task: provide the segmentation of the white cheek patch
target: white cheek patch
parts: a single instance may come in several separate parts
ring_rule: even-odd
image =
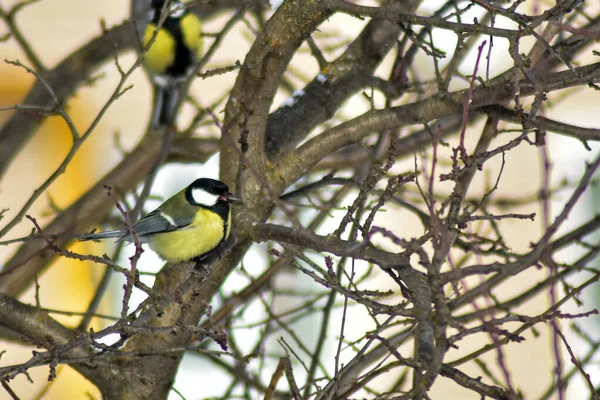
[[[196,188],[192,190],[192,197],[195,203],[201,205],[208,207],[214,206],[217,202],[219,198],[219,195],[209,193],[205,190]]]
[[[185,9],[182,3],[176,2],[172,2],[169,11],[169,17],[174,18],[178,18],[182,17],[185,12]]]

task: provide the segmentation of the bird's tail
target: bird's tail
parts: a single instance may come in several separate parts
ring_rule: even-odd
[[[123,239],[128,233],[128,229],[120,229],[118,230],[106,231],[102,232],[92,233],[78,236],[79,241],[99,240],[111,238],[119,238],[118,242]]]
[[[179,96],[179,85],[175,84],[166,87],[156,86],[152,119],[152,126],[155,128],[172,125],[175,122],[176,112]]]

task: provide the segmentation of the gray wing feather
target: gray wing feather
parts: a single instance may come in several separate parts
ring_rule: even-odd
[[[159,210],[155,210],[144,217],[133,225],[134,230],[143,242],[144,235],[145,236],[163,232],[167,232],[183,228],[191,224],[193,218],[170,218],[163,216]],[[133,241],[133,237],[128,233],[121,240]]]
[[[77,238],[81,241],[97,240],[111,238],[121,238],[129,232],[125,229],[120,229],[118,230],[106,231],[102,232],[92,233],[80,236]]]
[[[193,218],[165,218],[159,210],[155,210],[145,216],[133,225],[133,229],[137,234],[141,242],[145,242],[145,236],[163,232],[167,232],[183,228],[191,224]],[[79,237],[79,241],[97,240],[111,238],[118,238],[117,242],[123,240],[131,242],[134,241],[133,237],[126,228],[117,230],[109,231],[88,234]]]

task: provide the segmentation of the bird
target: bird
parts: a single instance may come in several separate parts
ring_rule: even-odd
[[[145,243],[163,259],[169,262],[176,263],[199,258],[216,248],[228,238],[231,230],[231,213],[230,204],[242,204],[241,200],[230,193],[227,185],[221,181],[207,178],[200,178],[167,200],[155,210],[146,215],[132,226],[134,232],[140,242]],[[110,238],[118,238],[117,242],[122,241],[135,242],[135,237],[127,228],[87,234],[79,237],[80,241],[98,240]]]
[[[151,7],[148,16],[148,23],[144,30],[143,41],[144,48],[150,45],[143,57],[144,66],[150,75],[155,87],[154,104],[152,120],[153,127],[167,126],[174,123],[176,109],[182,84],[194,69],[197,59],[201,56],[203,47],[202,24],[199,18],[188,10],[184,4],[178,1],[172,0],[165,6],[166,0],[152,0]],[[160,26],[162,12],[167,14]],[[154,41],[150,43],[154,37]]]

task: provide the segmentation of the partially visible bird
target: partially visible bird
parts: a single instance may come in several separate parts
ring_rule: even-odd
[[[230,204],[240,204],[241,200],[230,193],[227,185],[220,181],[207,178],[202,178],[196,180],[186,188],[167,200],[155,210],[145,216],[133,225],[133,230],[142,243],[146,243],[163,259],[170,262],[181,262],[202,256],[217,247],[229,237],[231,226],[231,213]],[[133,242],[135,238],[126,228],[89,234],[78,237],[82,241],[112,238]]]
[[[178,94],[184,81],[193,70],[198,58],[201,56],[203,47],[202,24],[199,18],[188,10],[183,3],[173,0],[152,0],[151,9],[148,16],[148,23],[144,32],[143,43],[145,47],[150,43],[161,21],[161,12],[166,16],[151,46],[144,55],[144,65],[151,76],[155,87],[155,97],[152,120],[153,127],[165,126],[173,124],[175,119],[175,111],[179,98]]]

